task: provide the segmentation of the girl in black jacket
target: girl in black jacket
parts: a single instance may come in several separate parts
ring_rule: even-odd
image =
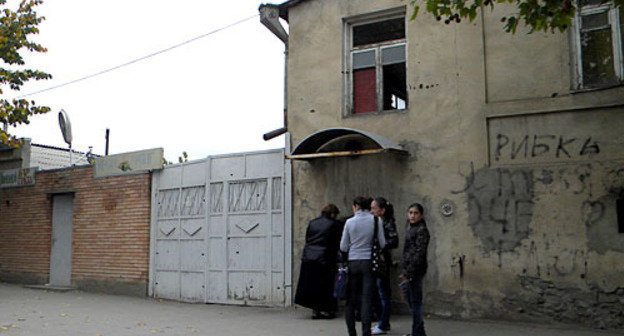
[[[400,276],[401,280],[401,287],[407,300],[411,310],[413,318],[412,331],[411,336],[425,336],[423,316],[423,292],[422,288],[424,276],[427,270],[427,250],[430,238],[430,235],[424,219],[424,209],[419,203],[415,203],[409,206],[407,215],[409,225],[406,232],[405,242],[402,259],[403,274]]]

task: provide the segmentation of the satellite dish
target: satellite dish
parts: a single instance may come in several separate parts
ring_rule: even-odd
[[[59,123],[62,133],[64,140],[70,147],[71,148],[72,137],[71,124],[67,113],[62,109],[61,109],[58,115]]]

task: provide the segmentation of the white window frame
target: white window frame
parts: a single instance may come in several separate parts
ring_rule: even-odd
[[[574,38],[575,48],[576,70],[576,89],[588,89],[600,87],[583,82],[583,67],[581,39],[581,35],[583,30],[582,23],[582,16],[604,12],[608,12],[609,24],[611,28],[612,38],[613,61],[614,65],[614,74],[618,81],[615,85],[624,83],[624,55],[622,55],[622,42],[620,30],[621,29],[620,20],[624,19],[619,16],[619,8],[615,6],[613,1],[608,3],[597,5],[585,5],[578,10],[574,20]]]
[[[405,49],[406,79],[406,89],[407,87],[407,66],[408,62],[407,37],[407,21],[405,27],[405,38],[377,43],[353,47],[353,28],[357,26],[399,18],[406,19],[406,6],[399,7],[377,12],[346,18],[343,20],[344,42],[344,60],[343,58],[344,78],[343,91],[344,109],[343,116],[355,116],[354,109],[353,68],[353,55],[371,50],[375,50],[376,87],[376,111],[362,114],[364,115],[377,114],[384,112],[397,111],[405,111],[409,106],[409,98],[404,109],[399,109],[383,110],[383,67],[381,57],[383,49],[404,45]]]

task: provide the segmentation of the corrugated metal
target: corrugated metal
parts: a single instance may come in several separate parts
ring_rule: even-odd
[[[42,170],[56,169],[70,166],[70,154],[68,149],[65,149],[35,144],[31,144],[31,155],[30,162],[32,167],[38,167]],[[72,163],[75,165],[85,165],[89,163],[84,153],[76,151],[72,151]]]

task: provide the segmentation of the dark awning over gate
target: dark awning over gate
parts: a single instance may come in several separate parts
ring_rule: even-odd
[[[379,153],[384,152],[393,152],[398,154],[407,155],[407,152],[398,145],[383,137],[375,134],[359,130],[347,128],[332,128],[319,131],[309,136],[296,146],[291,155],[287,156],[290,159],[297,159],[308,160],[316,158],[344,156],[350,156]]]

